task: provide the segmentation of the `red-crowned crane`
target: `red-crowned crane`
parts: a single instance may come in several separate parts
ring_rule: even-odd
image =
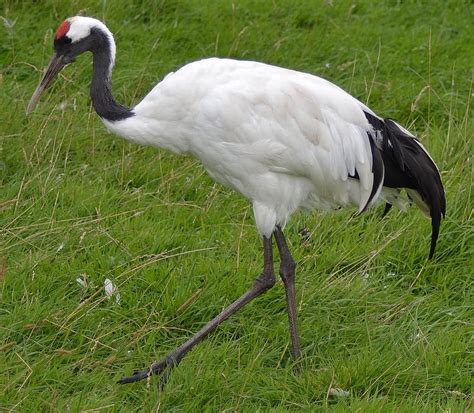
[[[161,374],[178,364],[189,350],[234,313],[275,284],[272,249],[273,236],[280,255],[280,273],[285,288],[293,358],[298,361],[300,352],[295,303],[295,263],[290,253],[282,229],[296,209],[333,209],[355,204],[361,213],[380,199],[386,200],[386,213],[392,204],[403,208],[406,200],[401,190],[432,220],[430,259],[435,251],[441,218],[445,213],[445,194],[437,167],[425,148],[412,134],[392,120],[380,118],[373,111],[343,90],[324,79],[308,74],[256,62],[213,58],[193,62],[168,75],[136,106],[128,108],[116,102],[112,95],[111,76],[115,60],[116,47],[112,34],[102,22],[90,17],[75,16],[67,19],[59,26],[54,39],[54,55],[28,106],[28,113],[33,110],[41,94],[61,69],[87,50],[93,54],[93,72],[90,93],[95,110],[109,130],[133,142],[168,149],[176,153],[186,153],[198,158],[213,179],[235,190],[251,201],[257,228],[263,239],[263,270],[249,290],[225,309],[185,343],[151,366],[119,381],[123,384],[137,381],[155,374]]]

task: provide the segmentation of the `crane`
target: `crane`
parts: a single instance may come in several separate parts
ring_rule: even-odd
[[[301,356],[295,302],[295,263],[282,230],[290,217],[298,209],[334,209],[354,205],[360,214],[379,200],[386,201],[385,213],[394,205],[403,209],[408,202],[416,204],[424,214],[431,218],[432,230],[429,258],[434,254],[441,221],[446,209],[445,195],[438,168],[422,144],[407,130],[393,120],[381,118],[365,105],[331,82],[313,75],[257,62],[212,58],[193,62],[166,76],[135,107],[129,108],[117,103],[112,94],[111,76],[115,61],[116,47],[112,33],[101,21],[91,17],[73,16],[61,23],[55,34],[53,56],[28,105],[27,113],[32,112],[41,95],[61,69],[84,52],[92,52],[93,70],[90,92],[93,107],[108,129],[132,142],[161,148],[198,158],[213,179],[235,190],[251,202],[256,226],[263,241],[263,270],[249,289],[183,344],[149,367],[119,381],[123,384],[138,381],[156,374],[165,378],[190,350],[225,320],[248,303],[274,286],[273,243],[274,238],[280,257],[279,272],[285,288],[292,354],[296,367]]]

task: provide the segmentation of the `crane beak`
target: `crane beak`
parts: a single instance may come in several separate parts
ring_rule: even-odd
[[[62,56],[55,54],[54,55],[49,64],[43,77],[32,96],[27,107],[27,114],[29,114],[33,111],[37,104],[41,95],[45,89],[49,86],[51,82],[54,78],[61,70],[66,64],[62,62]]]

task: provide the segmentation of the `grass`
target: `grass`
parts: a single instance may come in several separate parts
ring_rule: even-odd
[[[0,410],[21,412],[52,411],[346,411],[459,412],[472,410],[473,320],[472,137],[472,4],[468,1],[239,1],[56,1],[29,2],[6,0],[1,7],[0,78],[0,176],[1,182],[0,213]],[[117,37],[118,58],[113,87],[118,100],[127,104],[138,101],[162,76],[187,62],[214,55],[257,60],[318,74],[335,82],[385,116],[395,118],[417,133],[441,168],[448,204],[435,260],[427,261],[430,227],[419,211],[393,212],[382,221],[377,207],[355,219],[352,212],[296,214],[285,231],[298,264],[297,287],[304,365],[302,375],[292,374],[283,288],[281,283],[229,320],[185,358],[163,391],[157,389],[157,380],[126,386],[115,385],[117,379],[166,354],[247,289],[261,269],[261,248],[248,202],[210,179],[196,160],[128,143],[108,134],[92,109],[88,95],[91,64],[88,54],[64,71],[30,118],[24,116],[26,105],[51,54],[53,31],[65,17],[80,13],[104,19]],[[107,277],[119,288],[121,303],[106,299],[102,288]],[[349,396],[330,396],[334,387],[349,391]],[[87,280],[85,289],[75,279]],[[310,237],[299,235],[305,227]]]

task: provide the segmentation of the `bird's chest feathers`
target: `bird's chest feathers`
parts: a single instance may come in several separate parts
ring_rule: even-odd
[[[179,120],[159,119],[137,114],[134,116],[124,120],[112,122],[105,119],[101,119],[109,131],[122,137],[134,143],[166,149],[179,154],[189,152],[189,145],[188,141],[189,135],[187,125]]]

